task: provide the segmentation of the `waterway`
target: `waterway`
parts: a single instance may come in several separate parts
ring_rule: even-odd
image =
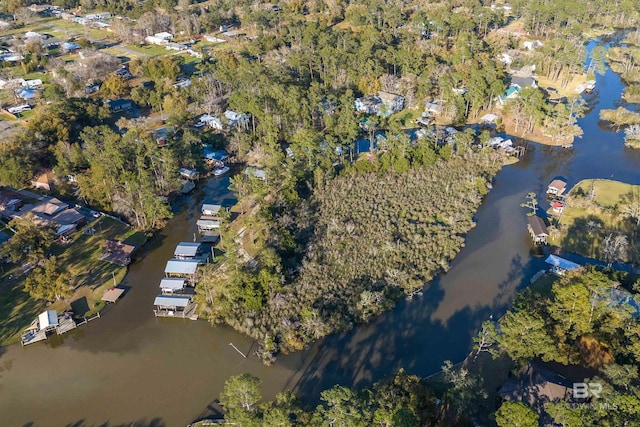
[[[179,241],[191,241],[201,203],[230,203],[235,199],[228,190],[229,178],[212,179],[194,195],[184,199],[176,218],[144,248],[124,281],[130,288],[124,298],[101,318],[65,336],[23,348],[18,345],[0,349],[0,425],[5,426],[114,426],[133,423],[137,426],[183,426],[197,417],[216,413],[215,401],[229,375],[249,372],[263,379],[263,393],[268,399],[284,388],[293,388],[308,402],[314,402],[319,391],[337,383],[363,387],[400,369],[426,376],[437,371],[445,360],[461,361],[469,352],[473,335],[483,320],[503,313],[517,289],[527,284],[530,277],[542,267],[542,260],[531,256],[524,209],[519,206],[529,191],[543,193],[549,181],[559,175],[567,178],[570,186],[584,178],[610,178],[640,185],[640,153],[624,148],[622,135],[613,133],[598,121],[599,109],[618,107],[623,86],[618,76],[610,71],[598,77],[596,90],[588,98],[591,111],[580,122],[585,135],[570,149],[533,145],[519,163],[504,168],[496,177],[494,187],[477,213],[477,227],[469,233],[465,245],[446,274],[439,275],[420,297],[401,302],[394,310],[350,331],[328,337],[304,352],[279,357],[275,366],[265,367],[252,355],[253,341],[227,327],[212,327],[205,321],[154,318],[151,308],[166,261]],[[243,358],[228,343],[232,343],[250,357]]]

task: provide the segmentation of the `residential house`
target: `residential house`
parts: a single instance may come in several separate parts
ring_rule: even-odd
[[[513,84],[510,84],[510,85],[507,89],[504,94],[498,97],[498,101],[500,105],[504,105],[505,102],[509,99],[517,98],[520,92],[521,92],[521,88],[517,85]]]
[[[401,111],[404,107],[404,97],[394,94],[387,92],[379,91],[378,95],[382,101],[384,107],[382,112],[379,112],[379,114],[384,115],[390,115],[396,112]]]
[[[34,188],[49,191],[52,189],[54,181],[54,176],[53,172],[47,172],[40,175],[34,180],[31,181],[31,184]]]
[[[229,127],[234,128],[238,126],[247,126],[249,122],[249,116],[246,114],[238,113],[234,111],[230,110],[226,110],[224,114],[225,117],[228,122]]]
[[[218,130],[222,130],[223,126],[222,122],[218,117],[207,114],[205,114],[200,117],[199,122],[204,123],[209,126],[213,128]]]
[[[382,102],[380,98],[374,95],[369,95],[359,98],[355,99],[355,106],[356,112],[362,112],[368,114],[376,114],[378,111]]]
[[[548,195],[555,196],[561,196],[564,192],[566,188],[567,183],[564,180],[556,178],[550,183],[546,192]]]
[[[573,271],[578,269],[581,267],[580,265],[565,259],[553,254],[550,254],[545,261],[550,267],[550,272],[559,276],[563,276],[567,271]]]
[[[545,411],[545,407],[550,403],[564,403],[573,401],[573,383],[563,376],[534,363],[530,363],[525,366],[520,375],[509,378],[498,391],[498,395],[505,401],[510,401],[521,402],[532,408],[541,416],[540,425],[555,425],[548,415]]]
[[[110,111],[113,112],[127,111],[132,109],[134,105],[132,101],[127,99],[119,99],[115,100],[111,100],[107,101]]]
[[[368,114],[376,114],[382,116],[387,116],[403,109],[404,105],[404,97],[387,92],[380,91],[375,95],[371,95],[355,99],[355,108],[357,112],[362,112]]]
[[[536,215],[528,216],[528,224],[527,228],[535,245],[536,244],[547,244],[547,240],[549,236],[549,233],[546,225],[544,219]]]
[[[538,87],[536,82],[534,78],[532,77],[521,77],[512,75],[511,78],[511,84],[517,86],[521,89],[523,89],[529,87],[537,88]]]
[[[33,89],[23,88],[21,89],[20,89],[15,92],[16,96],[17,97],[24,100],[30,100],[36,98],[37,95],[37,91]]]
[[[23,204],[23,200],[24,196],[17,192],[7,187],[2,187],[4,188],[0,188],[0,215],[5,216],[3,213],[5,210],[7,213],[12,212],[16,212]]]
[[[115,75],[121,78],[125,79],[129,79],[133,77],[133,76],[128,69],[123,67],[115,71]]]
[[[30,89],[34,89],[42,87],[43,83],[41,79],[33,79],[29,80],[25,80],[22,86]]]
[[[561,201],[557,200],[552,203],[552,210],[554,213],[561,214],[563,211],[565,207],[565,203]]]
[[[432,115],[436,116],[441,114],[443,110],[443,106],[441,104],[437,103],[427,102],[425,106],[425,112],[431,115]]]
[[[72,53],[77,51],[82,47],[78,44],[69,42],[65,42],[60,45],[61,50],[66,53]]]
[[[153,35],[154,36],[149,36],[145,37],[145,41],[149,44],[164,45],[168,44],[173,38],[174,37],[171,33],[165,32],[161,32]]]

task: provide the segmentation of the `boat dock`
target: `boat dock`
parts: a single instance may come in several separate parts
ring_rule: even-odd
[[[74,329],[78,326],[73,318],[72,313],[67,313],[62,314],[59,318],[59,324],[56,329],[57,335],[61,335]]]
[[[171,309],[167,309],[167,307],[163,307],[156,304],[157,308],[153,310],[156,317],[183,318],[191,320],[198,320],[197,308],[197,304],[193,303],[189,303],[182,311],[177,307],[171,307]]]
[[[47,339],[49,334],[55,331],[59,336],[78,327],[71,313],[67,312],[57,315],[56,310],[49,310],[40,314],[25,331],[22,335],[21,342],[23,346],[45,340]]]

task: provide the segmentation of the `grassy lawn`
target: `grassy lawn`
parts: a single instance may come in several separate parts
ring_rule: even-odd
[[[161,56],[169,54],[175,51],[170,51],[165,48],[161,46],[155,45],[147,45],[141,46],[131,44],[133,45],[126,45],[125,47],[131,50],[152,56]]]
[[[416,128],[415,120],[421,116],[421,111],[402,110],[390,116],[389,120],[392,121],[394,120],[400,122],[403,128]]]
[[[601,247],[603,239],[610,233],[621,233],[625,234],[630,245],[629,257],[631,261],[637,262],[639,257],[638,249],[634,243],[638,232],[633,221],[629,221],[618,213],[617,209],[623,195],[631,191],[640,191],[640,187],[611,180],[582,180],[569,193],[568,203],[560,219],[560,233],[553,234],[549,240],[550,244],[559,246],[568,251],[595,258],[602,258]],[[588,196],[592,187],[596,190],[593,201],[589,201]]]
[[[40,72],[33,72],[26,74],[22,77],[26,80],[30,80],[39,79],[45,84],[49,83],[50,81],[51,76],[48,74]]]
[[[72,242],[66,245],[54,244],[51,249],[51,253],[58,257],[59,265],[64,266],[74,279],[77,288],[73,296],[61,301],[56,302],[49,307],[59,312],[72,309],[77,317],[90,316],[101,310],[105,303],[100,300],[104,291],[110,287],[121,282],[126,274],[128,268],[99,260],[103,242],[108,239],[124,240],[128,243],[140,246],[145,243],[146,237],[143,232],[139,232],[128,226],[105,216],[89,224],[96,230],[93,235],[83,234],[81,230],[71,235]],[[21,333],[42,310],[45,306],[44,302],[34,300],[25,292],[23,287],[25,276],[18,276],[20,266],[0,272],[0,345],[5,345],[20,341]],[[9,275],[15,276],[9,281]]]

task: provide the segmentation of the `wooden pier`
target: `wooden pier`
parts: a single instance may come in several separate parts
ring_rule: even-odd
[[[183,318],[193,320],[198,320],[198,315],[196,311],[197,304],[191,304],[183,310],[166,310],[154,309],[154,313],[156,317],[160,317]]]
[[[77,325],[71,313],[65,312],[57,317],[57,324],[47,325],[42,325],[41,323],[42,315],[32,323],[30,327],[22,334],[21,341],[23,346],[46,340],[49,334],[55,331],[57,335],[61,335],[75,329]],[[52,311],[50,312],[54,313],[56,312]]]
[[[74,329],[77,327],[76,323],[70,313],[65,313],[59,317],[59,324],[56,329],[57,335],[61,335]]]

